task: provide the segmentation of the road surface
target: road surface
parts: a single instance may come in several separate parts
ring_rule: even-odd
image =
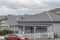
[[[0,40],[4,40],[5,39],[0,39]]]

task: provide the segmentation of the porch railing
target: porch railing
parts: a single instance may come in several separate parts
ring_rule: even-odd
[[[53,38],[53,32],[51,33],[34,33],[36,34],[32,33],[21,34],[19,35],[25,36],[29,38],[49,38],[49,37]]]
[[[31,38],[47,38],[48,36],[48,34],[46,33],[34,33],[36,34],[32,33],[27,33],[29,34],[24,34],[26,37]]]

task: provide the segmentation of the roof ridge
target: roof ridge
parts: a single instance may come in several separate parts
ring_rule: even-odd
[[[47,11],[46,15],[47,14],[51,20],[52,22],[53,20],[53,19],[49,13]]]
[[[36,14],[29,18],[25,18],[28,19],[29,19],[38,15],[43,14],[45,13],[43,11],[42,13]],[[45,10],[45,12],[46,12],[46,11]]]

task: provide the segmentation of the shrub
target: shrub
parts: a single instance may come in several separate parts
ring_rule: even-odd
[[[54,39],[59,38],[58,34],[56,33],[54,33]]]
[[[0,36],[1,36],[13,33],[13,31],[9,30],[0,30]]]

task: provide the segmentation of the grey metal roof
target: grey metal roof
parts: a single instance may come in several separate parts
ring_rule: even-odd
[[[7,24],[10,25],[17,25],[17,17],[15,16],[8,16],[8,20],[4,22]]]
[[[60,21],[60,15],[53,13],[49,13],[53,20],[54,21]]]
[[[6,16],[9,17],[7,18],[9,19],[4,22],[8,25],[17,25],[18,24],[17,21],[19,19],[24,18],[24,19],[28,17],[23,15],[23,16],[18,15],[20,16],[10,15]]]
[[[33,16],[34,15],[18,15],[17,18],[18,16],[18,20],[24,19],[22,20],[27,19]]]
[[[44,13],[37,14],[32,16],[32,17],[24,19],[20,19],[20,20],[18,18],[18,21],[56,21],[60,21],[60,15],[55,15],[57,14],[46,12],[42,12]]]
[[[44,13],[37,14],[32,17],[26,19],[18,20],[19,21],[51,21],[51,20],[48,15],[47,12],[42,12]]]
[[[18,16],[8,16],[8,20],[4,22],[8,25],[17,25],[18,24],[17,21],[30,21],[28,22],[33,21],[44,21],[42,22],[47,21],[60,21],[60,15],[59,15],[52,13],[47,12],[43,12],[43,13],[38,14],[28,17],[25,16],[21,18],[20,16],[16,17]]]

